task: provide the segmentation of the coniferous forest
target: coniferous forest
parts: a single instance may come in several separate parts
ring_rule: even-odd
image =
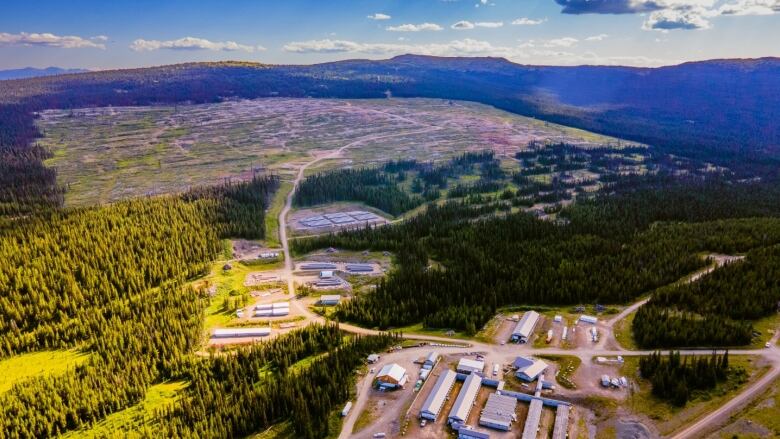
[[[651,382],[653,395],[681,407],[685,405],[691,397],[692,393],[699,390],[708,390],[714,388],[718,383],[726,380],[729,374],[744,374],[744,369],[732,370],[729,365],[728,351],[721,355],[714,353],[709,357],[703,356],[681,356],[679,352],[670,352],[665,358],[658,352],[640,358],[639,369],[641,376]]]
[[[733,254],[780,244],[780,221],[776,217],[780,208],[780,190],[772,183],[733,184],[715,179],[708,181],[657,176],[648,178],[627,177],[606,188],[601,196],[577,202],[560,214],[569,221],[564,224],[542,221],[524,213],[503,214],[507,201],[499,198],[481,198],[477,204],[464,201],[435,206],[397,226],[359,230],[295,241],[292,248],[301,253],[328,246],[356,249],[391,250],[397,253],[398,268],[379,285],[376,291],[341,305],[336,315],[342,319],[371,327],[390,328],[421,322],[430,327],[453,328],[473,333],[495,314],[497,307],[526,304],[571,305],[593,303],[624,303],[676,281],[709,263],[698,255],[707,252]],[[683,336],[702,345],[744,344],[752,332],[750,323],[745,321],[771,312],[770,303],[780,301],[780,292],[760,281],[742,295],[746,313],[718,319],[706,319]],[[734,277],[744,283],[764,276],[735,273],[737,265],[707,282]],[[650,319],[636,317],[640,324],[662,326],[669,313],[655,313]],[[678,345],[660,340],[642,344],[652,346]],[[646,314],[657,308],[655,301],[641,311]],[[440,262],[444,269],[435,268],[430,261]],[[642,332],[648,337],[662,330]],[[711,306],[724,307],[728,302]]]

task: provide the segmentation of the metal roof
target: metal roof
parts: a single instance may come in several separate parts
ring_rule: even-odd
[[[421,409],[421,416],[430,419],[435,419],[438,415],[445,401],[448,394],[455,382],[457,374],[451,370],[445,370],[439,377],[430,393],[426,399]]]
[[[458,429],[459,439],[490,439],[490,435],[487,433],[480,432],[467,427],[462,427]]]
[[[515,413],[517,402],[516,398],[495,393],[492,393],[489,397],[480,417],[480,424],[488,426],[503,426],[508,430],[515,419]]]
[[[401,366],[395,363],[391,363],[382,367],[382,368],[377,375],[377,380],[378,378],[381,382],[383,378],[389,377],[397,383],[400,383],[407,371]]]
[[[539,314],[534,311],[527,311],[523,316],[516,326],[512,334],[513,337],[522,338],[528,339],[533,331],[534,328],[539,318]]]
[[[212,337],[217,338],[246,337],[251,337],[266,336],[271,334],[271,328],[226,328],[224,329],[215,329],[212,334]]]
[[[483,371],[485,366],[484,361],[474,360],[466,358],[461,358],[458,364],[456,369],[459,371],[465,370],[470,372],[475,371]]]
[[[537,435],[543,407],[543,403],[541,399],[533,399],[530,404],[528,414],[524,428],[522,438],[525,439],[535,439]]]
[[[448,416],[448,419],[458,421],[465,422],[467,419],[481,386],[482,379],[479,375],[471,374],[465,379],[464,383]]]
[[[434,364],[438,361],[439,355],[439,353],[435,351],[431,351],[427,356],[425,362],[425,363],[430,364]]]
[[[548,366],[544,361],[536,359],[535,358],[531,364],[521,368],[518,367],[517,374],[523,374],[531,380],[537,379],[537,376],[544,372]]]
[[[559,405],[556,411],[556,415],[553,432],[552,439],[566,439],[569,418],[570,406],[566,405]]]

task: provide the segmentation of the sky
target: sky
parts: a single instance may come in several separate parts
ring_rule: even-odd
[[[252,0],[213,1],[209,0],[68,0],[3,0],[0,4],[0,69],[58,66],[66,68],[105,69],[139,67],[195,61],[239,60],[275,64],[306,64],[356,58],[382,59],[406,53],[446,56],[500,56],[521,64],[560,65],[600,64],[613,65],[655,66],[717,58],[751,58],[780,55],[780,0]]]

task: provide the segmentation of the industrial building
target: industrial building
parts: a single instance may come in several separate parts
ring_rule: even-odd
[[[305,263],[298,266],[298,269],[304,271],[314,271],[329,270],[333,270],[337,269],[337,264],[327,263],[314,262],[312,263]]]
[[[516,412],[517,398],[502,395],[498,393],[495,393],[490,395],[482,412],[479,420],[479,424],[486,427],[505,431],[511,430],[511,425],[516,419],[515,410]]]
[[[581,315],[578,320],[581,322],[592,324],[597,324],[598,320],[597,317],[585,315]]]
[[[520,379],[529,382],[536,380],[548,367],[547,363],[541,360],[529,357],[524,357],[517,357],[513,365],[516,369],[515,376]]]
[[[212,334],[212,338],[236,338],[259,337],[264,337],[271,334],[271,328],[226,328],[224,329],[215,329]]]
[[[468,374],[477,372],[480,373],[484,372],[485,365],[484,361],[474,360],[466,358],[461,358],[456,367],[457,372],[462,373],[468,373]]]
[[[569,420],[570,406],[568,405],[562,404],[557,406],[556,411],[556,416],[553,431],[552,439],[566,439],[567,435],[568,426]]]
[[[539,314],[534,311],[527,311],[517,324],[512,334],[511,339],[512,341],[520,343],[526,343],[529,339],[539,319]]]
[[[490,435],[487,433],[480,432],[473,429],[467,426],[463,426],[458,429],[458,439],[490,439]]]
[[[395,363],[391,363],[384,366],[377,375],[376,379],[378,387],[384,389],[392,389],[404,386],[408,379],[408,376],[405,369],[401,366]]]
[[[462,387],[448,416],[448,422],[451,423],[457,423],[455,422],[465,423],[477,397],[482,383],[482,377],[475,374],[471,374],[466,378]]]
[[[374,271],[374,267],[369,264],[346,264],[346,270],[353,273],[369,273]]]
[[[344,285],[340,278],[335,276],[327,279],[319,279],[313,284],[317,287],[325,288],[328,287],[338,287]]]
[[[332,278],[334,274],[332,270],[323,270],[325,271],[321,271],[319,277],[322,279],[328,279]]]
[[[523,439],[535,439],[537,436],[543,408],[543,400],[536,398],[531,401],[522,436]]]
[[[420,417],[429,420],[435,421],[446,399],[456,380],[457,374],[451,370],[445,370],[439,377],[430,393],[426,399],[420,411]]]
[[[328,306],[338,305],[339,304],[341,299],[341,295],[322,295],[319,300],[319,304],[321,305]]]
[[[439,353],[434,351],[431,351],[426,357],[426,358],[423,364],[426,366],[433,366],[438,362],[439,358]]]

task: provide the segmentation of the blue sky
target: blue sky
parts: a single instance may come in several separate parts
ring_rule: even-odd
[[[364,0],[148,1],[92,1],[4,0],[0,5],[0,69],[34,66],[103,69],[146,66],[191,61],[242,60],[281,64],[304,64],[352,58],[387,58],[404,52],[448,56],[502,56],[519,63],[557,65],[587,64],[658,65],[714,58],[780,56],[780,0]]]

